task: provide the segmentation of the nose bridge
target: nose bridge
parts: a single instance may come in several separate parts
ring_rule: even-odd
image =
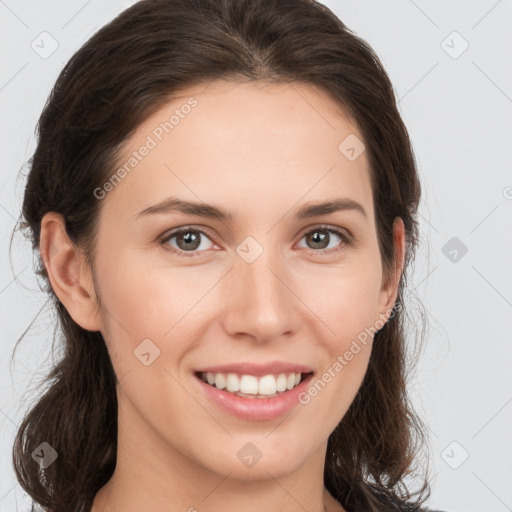
[[[232,272],[232,277],[234,281],[230,287],[229,307],[227,314],[227,328],[232,334],[246,333],[263,342],[286,333],[293,329],[292,323],[294,304],[294,298],[292,293],[286,285],[286,272],[284,263],[279,255],[279,251],[268,248],[260,248],[260,254],[253,260],[245,256],[258,249],[250,240],[247,245],[240,244]],[[248,247],[249,251],[243,252]]]

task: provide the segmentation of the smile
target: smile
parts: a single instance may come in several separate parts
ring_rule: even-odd
[[[309,374],[295,372],[265,375],[260,377],[248,374],[224,373],[202,372],[197,372],[196,375],[204,382],[217,389],[226,391],[241,397],[248,398],[258,399],[275,397],[293,389]]]

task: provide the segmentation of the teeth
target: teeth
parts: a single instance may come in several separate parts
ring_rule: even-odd
[[[287,382],[286,375],[284,374],[280,374],[276,380],[276,391],[281,392],[285,391],[287,388]]]
[[[224,374],[218,373],[219,374],[215,374],[215,386],[219,389],[224,389],[226,386],[226,380]]]
[[[202,380],[219,389],[223,389],[241,396],[255,398],[260,398],[276,396],[284,391],[293,389],[301,382],[301,373],[291,373],[287,375],[283,373],[275,375],[269,374],[259,378],[252,375],[238,375],[234,373],[214,373],[209,372],[201,374]]]
[[[232,392],[236,392],[240,391],[240,381],[237,376],[236,374],[232,373],[228,374],[226,379],[227,385],[226,387],[228,391]]]
[[[247,375],[243,375],[240,380],[240,392],[246,394],[258,394],[258,380],[255,376]]]
[[[277,385],[275,377],[272,375],[266,375],[260,379],[259,384],[258,390],[258,394],[263,395],[268,395],[275,394]]]

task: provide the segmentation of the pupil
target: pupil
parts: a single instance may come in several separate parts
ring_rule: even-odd
[[[180,248],[189,249],[196,249],[199,245],[199,236],[198,236],[194,234],[190,234],[193,232],[187,232],[177,237],[179,238],[178,239],[178,243],[180,246]],[[193,245],[192,247],[189,245],[184,247],[179,243],[181,240],[185,240],[185,244],[189,244],[192,243]]]
[[[316,231],[311,235],[310,239],[311,238],[313,242],[314,248],[321,248],[319,249],[325,248],[328,244],[326,246],[324,242],[328,239],[328,234],[324,231]],[[320,244],[320,247],[319,247],[315,245]],[[319,235],[321,236],[316,236]]]
[[[329,234],[326,231],[317,230],[312,233],[309,238],[315,248],[319,249],[325,248],[328,244],[326,246],[325,242],[328,241]],[[188,249],[196,249],[199,245],[199,236],[190,231],[178,236],[178,241],[184,240],[185,244],[184,250],[188,244]],[[181,249],[183,245],[178,242]],[[192,244],[192,247],[189,245]]]

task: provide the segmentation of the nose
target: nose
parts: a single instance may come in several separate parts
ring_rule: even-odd
[[[236,256],[233,269],[228,273],[225,291],[226,295],[224,325],[226,332],[230,335],[237,338],[250,338],[257,343],[267,343],[280,337],[288,337],[297,330],[298,318],[298,306],[300,302],[293,292],[293,286],[291,274],[279,258],[271,256],[269,251],[264,250],[262,254],[250,264],[241,257]]]

